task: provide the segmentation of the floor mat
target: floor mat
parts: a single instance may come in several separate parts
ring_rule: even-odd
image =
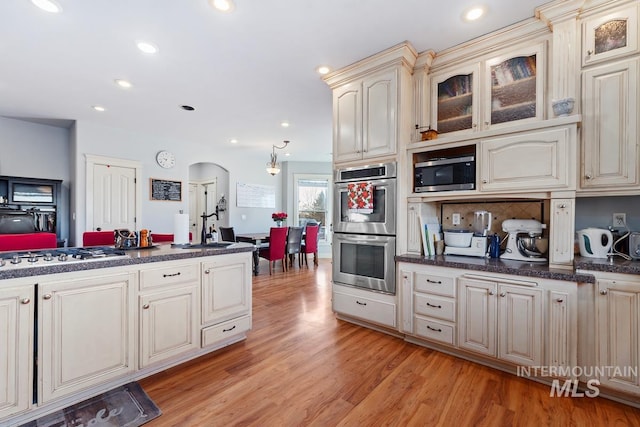
[[[102,426],[135,427],[140,426],[162,414],[161,412],[136,381],[130,383],[66,408],[44,416],[38,419],[22,425],[21,427],[70,426]]]

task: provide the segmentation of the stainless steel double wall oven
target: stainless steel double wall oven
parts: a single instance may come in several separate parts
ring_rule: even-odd
[[[334,175],[333,269],[333,281],[338,284],[356,287],[388,294],[396,294],[395,277],[396,223],[396,208],[397,180],[395,163],[385,163],[335,170]]]

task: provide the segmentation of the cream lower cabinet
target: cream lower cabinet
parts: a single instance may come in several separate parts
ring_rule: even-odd
[[[188,262],[175,262],[163,263],[161,267],[152,265],[140,271],[140,292],[138,297],[140,326],[140,353],[139,357],[141,368],[176,357],[200,348],[199,341],[199,270],[200,264],[197,260]]]
[[[25,285],[14,288],[0,288],[0,419],[26,410],[30,408],[32,396],[33,348],[34,294],[34,285]]]
[[[66,274],[38,279],[38,321],[38,402],[43,403],[133,373],[136,368],[135,357],[136,342],[135,325],[135,309],[132,305],[137,281],[137,272],[116,268],[96,271]]]
[[[388,328],[397,329],[397,305],[395,296],[370,291],[357,288],[339,285],[334,283],[332,287],[332,310],[339,315],[383,326]]]
[[[581,161],[582,165],[580,187],[582,191],[605,191],[609,194],[626,190],[636,190],[640,188],[640,162],[638,148],[638,133],[637,124],[640,118],[640,58],[634,58],[599,66],[583,71],[583,105],[582,109],[583,119]]]
[[[598,378],[601,384],[610,388],[635,395],[640,395],[640,378],[638,374],[638,367],[640,363],[640,280],[637,276],[627,275],[607,275],[603,277],[597,277],[597,291],[595,295],[596,321],[597,334],[596,345],[598,352],[597,367],[607,367]]]
[[[472,279],[461,276],[458,281],[459,319],[459,335],[458,344],[460,348],[493,357],[519,365],[534,366],[542,365],[544,359],[543,342],[544,321],[543,316],[543,292],[535,287],[536,283],[521,286],[502,283],[498,281]]]
[[[398,268],[402,302],[401,320],[401,331],[421,338],[451,346],[456,346],[456,321],[457,313],[456,290],[456,276],[460,274],[458,270],[438,267],[432,267],[403,263],[399,263]]]
[[[251,307],[252,303],[251,292],[252,272],[251,256],[247,253],[213,257],[202,262],[201,269],[202,291],[202,328],[201,346],[205,347],[217,344],[229,338],[243,334],[251,328]]]

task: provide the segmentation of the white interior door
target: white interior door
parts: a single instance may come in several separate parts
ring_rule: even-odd
[[[189,229],[191,233],[192,237],[192,241],[196,242],[199,241],[201,222],[200,224],[201,218],[199,218],[198,199],[198,183],[189,182],[189,222],[190,224]]]
[[[135,168],[102,164],[93,164],[93,230],[111,230],[123,228],[132,230],[136,230],[136,190],[135,179],[136,173]]]

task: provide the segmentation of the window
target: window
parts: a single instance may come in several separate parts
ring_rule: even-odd
[[[327,226],[330,220],[329,208],[330,204],[329,195],[329,183],[330,177],[327,175],[301,175],[296,177],[295,181],[297,205],[296,206],[296,216],[298,225],[303,226],[309,223],[320,223],[319,238],[321,241],[327,240]]]

